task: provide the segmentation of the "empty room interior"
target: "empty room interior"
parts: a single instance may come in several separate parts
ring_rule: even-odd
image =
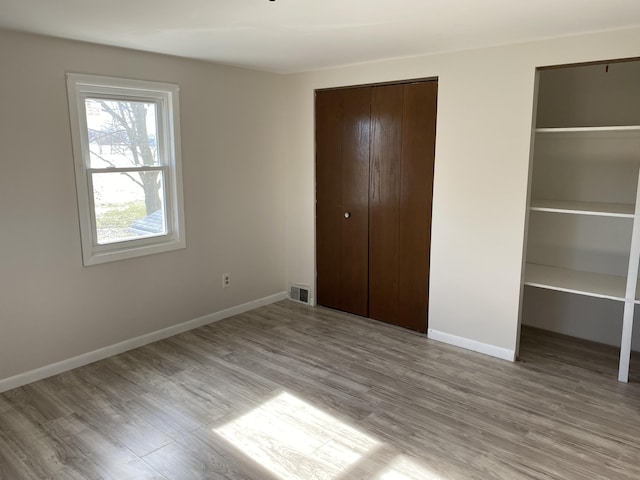
[[[203,0],[109,3],[0,0],[0,246],[0,480],[80,479],[437,480],[490,479],[639,479],[640,473],[640,4],[636,0],[507,2],[381,1]]]

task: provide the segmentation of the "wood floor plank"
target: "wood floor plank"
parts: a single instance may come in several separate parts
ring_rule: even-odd
[[[238,480],[244,479],[279,480],[276,476],[248,458],[241,452],[235,450],[216,438],[208,428],[202,428],[182,438],[178,441],[145,457],[145,461],[154,467],[168,478],[173,479],[206,480],[215,479]]]
[[[638,480],[640,473],[640,382],[622,384],[616,381],[617,349],[534,329],[523,328],[519,362],[510,363],[428,340],[424,335],[349,314],[284,301],[248,312],[0,395],[0,476],[1,480],[64,479],[171,480],[175,479],[352,480],[392,478],[448,480],[593,479]],[[633,354],[631,379],[640,379],[640,358]]]
[[[64,469],[77,472],[87,478],[129,480],[145,479],[152,480],[168,480],[137,455],[125,446],[121,441],[126,439],[117,439],[90,423],[86,423],[84,419],[74,414],[51,422],[45,427],[49,438],[54,439],[68,446],[73,453],[64,459]],[[63,476],[55,476],[52,478],[66,478]]]

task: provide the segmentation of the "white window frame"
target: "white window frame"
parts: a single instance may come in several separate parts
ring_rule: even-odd
[[[83,262],[87,266],[186,248],[184,220],[180,132],[179,87],[173,84],[91,75],[67,73],[67,88],[71,127]],[[92,98],[147,102],[156,104],[158,130],[157,134],[159,166],[148,169],[164,171],[164,181],[166,224],[167,234],[98,245],[93,197],[92,172],[115,172],[124,170],[120,168],[91,168],[85,99]],[[135,166],[126,171],[140,171]]]

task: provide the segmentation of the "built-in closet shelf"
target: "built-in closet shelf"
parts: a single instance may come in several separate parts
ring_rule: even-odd
[[[631,204],[602,203],[590,202],[561,201],[551,200],[532,200],[530,207],[530,211],[536,211],[558,213],[611,217],[634,218],[635,205]]]
[[[583,311],[584,304],[576,297],[567,308],[549,305],[547,318],[538,317],[544,309],[527,307],[523,309],[534,321],[560,332],[595,339],[599,336],[611,343],[617,340],[618,325],[613,326],[608,322],[622,320],[618,380],[628,382],[634,314],[640,307],[639,277],[640,263],[640,118],[636,106],[640,93],[639,83],[634,81],[640,68],[639,62],[616,65],[617,70],[611,72],[596,65],[566,67],[539,71],[536,123],[533,130],[531,176],[526,247],[528,260],[523,275],[524,285],[556,291],[559,298],[562,292],[614,302],[598,302],[603,310]],[[571,101],[561,105],[556,99],[566,97],[566,92],[571,92]],[[532,295],[529,306],[544,300]],[[602,269],[616,275],[593,273],[593,269]]]
[[[640,125],[629,125],[625,126],[611,126],[589,127],[561,127],[539,128],[535,129],[536,134],[541,137],[574,139],[607,140],[632,140],[637,141],[640,137]]]
[[[525,285],[565,292],[620,301],[625,301],[626,277],[579,271],[551,266],[527,263],[525,273]]]

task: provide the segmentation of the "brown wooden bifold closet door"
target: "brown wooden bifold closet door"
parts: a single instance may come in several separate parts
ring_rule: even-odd
[[[370,87],[318,92],[316,96],[316,212],[317,298],[319,304],[364,316],[368,316],[368,193],[370,137]]]
[[[369,196],[370,200],[369,253],[369,314],[371,318],[397,324],[398,320],[398,302],[399,288],[398,277],[400,210],[400,186],[402,143],[403,85],[373,87],[371,120],[372,128],[370,185]]]
[[[437,106],[437,81],[404,85],[401,174],[400,179],[400,218],[398,280],[399,284],[398,313],[399,324],[412,329],[425,332],[427,327],[432,211]]]
[[[425,332],[427,324],[430,240],[437,95],[437,81],[320,91],[316,95],[316,170],[317,300],[319,304]]]

